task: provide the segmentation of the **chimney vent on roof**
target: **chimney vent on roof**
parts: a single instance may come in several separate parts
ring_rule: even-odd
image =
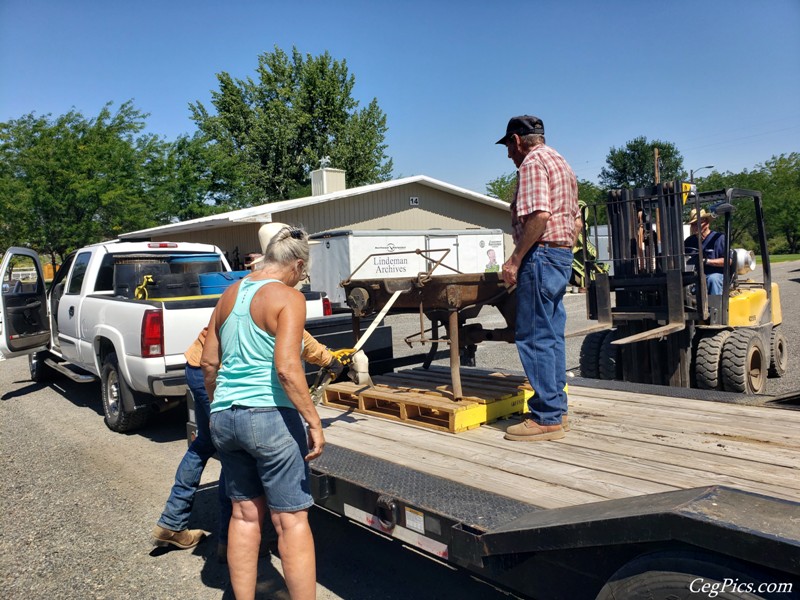
[[[336,169],[325,166],[325,167],[315,170],[311,172],[312,196],[316,196],[346,190],[345,175],[345,171],[340,169]]]

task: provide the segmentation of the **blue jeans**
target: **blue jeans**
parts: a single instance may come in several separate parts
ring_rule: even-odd
[[[723,290],[723,273],[706,273],[706,281],[708,294],[715,295],[721,295]]]
[[[517,311],[515,339],[523,368],[535,394],[527,401],[532,419],[540,425],[555,425],[561,423],[562,414],[567,413],[566,378],[565,333],[566,313],[563,302],[572,267],[573,256],[570,249],[536,246],[524,258],[519,270],[516,294],[517,300]]]
[[[252,408],[235,406],[211,414],[211,433],[226,472],[228,496],[237,501],[254,499],[266,495],[269,509],[276,512],[295,512],[309,508],[314,503],[310,492],[309,467],[304,458],[308,454],[307,435],[304,424],[297,410],[293,408]]]
[[[199,486],[202,473],[209,459],[216,451],[212,441],[209,428],[210,410],[210,402],[205,388],[202,370],[198,367],[192,367],[187,364],[185,370],[188,387],[194,398],[197,436],[184,455],[175,475],[175,482],[172,488],[164,510],[157,524],[170,530],[179,531],[187,528],[195,494]],[[232,508],[230,499],[226,496],[224,472],[221,471],[218,486],[218,498],[220,506],[220,542],[226,543],[228,529]]]

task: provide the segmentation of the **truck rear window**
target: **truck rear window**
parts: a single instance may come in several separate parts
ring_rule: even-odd
[[[115,295],[133,298],[138,296],[148,298],[170,298],[196,296],[201,294],[198,276],[204,273],[226,271],[218,255],[207,253],[150,253],[152,254],[116,255],[114,261],[113,287]]]

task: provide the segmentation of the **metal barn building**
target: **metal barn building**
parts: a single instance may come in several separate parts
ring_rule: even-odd
[[[508,203],[422,175],[346,189],[344,172],[338,169],[324,168],[312,172],[312,196],[266,204],[123,234],[120,239],[148,239],[154,241],[189,241],[215,244],[224,251],[235,269],[247,253],[259,252],[257,232],[261,224],[274,221],[301,226],[311,234],[336,229],[373,230],[383,229],[402,230],[459,230],[475,228],[501,229],[510,233],[510,219]],[[510,234],[506,233],[505,246],[508,253],[513,249]]]

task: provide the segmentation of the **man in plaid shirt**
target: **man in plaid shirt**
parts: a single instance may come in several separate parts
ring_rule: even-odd
[[[521,423],[507,428],[505,439],[527,441],[553,440],[563,438],[568,427],[567,417],[565,335],[566,315],[563,299],[572,269],[572,249],[580,222],[577,181],[573,171],[561,155],[545,144],[543,122],[537,117],[526,115],[510,119],[505,136],[496,143],[506,145],[508,154],[518,169],[517,186],[511,208],[514,250],[502,268],[502,277],[508,285],[516,284],[517,310],[515,338],[522,364],[534,392],[528,403],[530,413],[526,414]]]

